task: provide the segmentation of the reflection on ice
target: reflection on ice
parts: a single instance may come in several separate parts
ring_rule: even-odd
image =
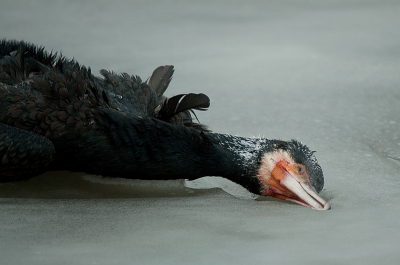
[[[24,182],[13,182],[0,184],[0,193],[2,198],[35,198],[58,199],[92,199],[129,198],[152,198],[175,197],[186,197],[195,196],[204,193],[204,190],[195,190],[185,187],[182,180],[153,181],[143,180],[133,180],[118,178],[110,178],[82,173],[72,173],[65,171],[50,171]]]

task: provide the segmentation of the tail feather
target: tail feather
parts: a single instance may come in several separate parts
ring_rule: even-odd
[[[156,92],[157,98],[157,107],[155,111],[156,118],[174,124],[182,124],[188,127],[192,127],[199,130],[207,130],[206,126],[199,123],[194,123],[191,115],[191,111],[197,119],[196,115],[194,114],[193,109],[202,111],[207,109],[210,105],[210,99],[205,94],[196,94],[192,93],[186,94],[182,94],[167,98],[163,95],[171,81],[174,71],[174,67],[171,65],[164,65],[166,66],[161,66],[155,69],[148,82],[149,86]]]
[[[167,120],[171,118],[175,115],[184,111],[193,109],[200,110],[205,110],[210,106],[210,102],[209,97],[204,94],[195,94],[192,93],[188,94],[182,94],[174,96],[165,100],[162,105],[158,113],[158,117],[163,120]]]
[[[157,103],[160,104],[163,98],[163,94],[166,90],[169,84],[172,79],[172,76],[174,72],[173,66],[171,65],[167,65],[165,66],[161,66],[155,69],[152,75],[149,80],[149,86],[156,92],[157,96]]]
[[[191,93],[185,95],[181,98],[179,103],[176,108],[175,112],[177,113],[190,109],[202,110],[203,111],[207,109],[210,105],[210,99],[205,94],[199,93],[201,94],[195,94]]]
[[[177,124],[182,124],[189,127],[193,127],[197,129],[203,130],[207,130],[206,126],[201,124],[193,123],[192,117],[190,113],[191,112],[196,116],[192,109],[204,111],[210,106],[210,99],[204,94],[197,94],[191,93],[189,94],[182,94],[174,96],[170,98],[165,99],[161,106],[156,110],[156,118],[172,123]]]

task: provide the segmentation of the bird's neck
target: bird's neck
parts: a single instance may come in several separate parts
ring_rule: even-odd
[[[246,138],[227,135],[203,132],[185,127],[170,124],[155,119],[135,117],[120,117],[116,114],[109,114],[101,121],[103,129],[98,131],[94,130],[82,141],[77,144],[72,140],[66,141],[67,145],[61,148],[62,152],[61,158],[68,162],[67,168],[71,170],[84,170],[91,173],[116,177],[147,179],[194,179],[204,176],[221,176],[231,180],[243,186],[253,192],[260,190],[255,176],[259,163],[261,143],[266,139]]]

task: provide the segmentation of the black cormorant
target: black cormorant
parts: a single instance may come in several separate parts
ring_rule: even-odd
[[[56,53],[45,52],[44,48],[20,41],[1,40],[0,45],[0,182],[17,181],[27,179],[47,170],[61,169],[91,173],[105,176],[138,179],[194,179],[204,176],[221,176],[241,185],[252,193],[288,200],[319,210],[330,209],[329,204],[318,195],[324,183],[322,170],[311,150],[297,140],[285,141],[260,138],[247,138],[210,132],[205,126],[194,122],[191,114],[193,109],[203,110],[209,107],[209,98],[203,94],[185,94],[167,98],[163,96],[172,78],[173,66],[160,66],[145,83],[138,77],[101,70],[102,77],[93,76],[89,69]]]

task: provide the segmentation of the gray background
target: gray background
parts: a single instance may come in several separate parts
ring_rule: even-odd
[[[400,33],[400,1],[392,1],[147,1],[2,1],[0,5],[0,38],[21,39],[41,45],[91,67],[94,73],[103,68],[148,77],[158,65],[175,64],[176,72],[166,95],[190,92],[203,92],[211,97],[211,110],[197,115],[216,132],[290,140],[295,137],[317,151],[316,155],[324,171],[326,184],[321,194],[332,205],[332,210],[321,212],[278,200],[253,197],[233,184],[219,179],[207,178],[192,182],[176,181],[146,181],[111,179],[66,172],[50,172],[26,182],[0,184],[0,264],[323,264],[400,264],[400,185],[399,181],[400,157]],[[224,189],[190,189],[216,186]]]

